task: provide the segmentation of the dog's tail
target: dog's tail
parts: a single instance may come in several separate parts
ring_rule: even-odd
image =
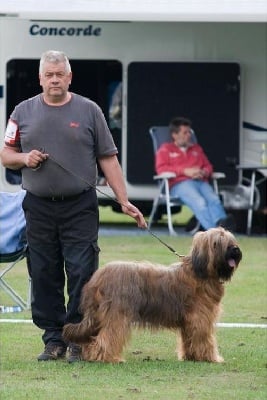
[[[70,341],[71,342],[82,344],[83,343],[87,343],[91,340],[89,339],[96,334],[91,328],[92,326],[87,319],[84,319],[79,323],[74,324],[70,323],[64,326],[63,331],[63,337],[66,342]]]

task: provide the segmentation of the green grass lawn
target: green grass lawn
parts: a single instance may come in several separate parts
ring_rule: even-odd
[[[117,365],[86,363],[68,364],[64,361],[37,363],[36,356],[40,350],[40,332],[33,325],[19,324],[1,324],[2,362],[2,369],[1,373],[2,387],[1,399],[23,400],[30,399],[34,400],[55,399],[60,400],[87,399],[98,400],[117,399],[157,399],[161,400],[194,399],[230,399],[253,399],[262,400],[266,398],[266,360],[265,356],[266,330],[260,329],[218,329],[218,339],[221,351],[226,360],[224,364],[195,363],[191,362],[177,362],[175,351],[175,334],[164,331],[152,334],[147,331],[134,331],[132,340],[125,352],[126,363]]]
[[[123,353],[127,363],[116,365],[82,362],[70,365],[64,361],[38,363],[35,358],[43,349],[41,338],[42,332],[31,323],[9,323],[1,322],[0,326],[1,362],[1,400],[70,400],[79,399],[102,400],[178,400],[182,399],[213,400],[262,400],[267,398],[267,370],[266,357],[267,329],[253,328],[217,328],[217,334],[220,351],[225,360],[223,364],[184,362],[178,362],[175,351],[176,343],[176,335],[166,330],[153,333],[141,330],[133,330],[132,339]],[[231,283],[227,284],[223,304],[224,312],[219,322],[231,322],[267,324],[267,239],[241,236],[237,236],[243,254],[243,259]],[[110,236],[100,237],[99,243],[101,248],[100,259],[101,265],[112,260],[145,260],[166,264],[174,263],[177,258],[150,235],[142,236]],[[27,276],[25,263],[21,262],[9,274],[9,282],[25,297],[27,290]],[[161,237],[179,252],[186,254],[191,246],[191,238],[184,236],[173,237],[165,236]],[[30,311],[13,314],[1,314],[0,318],[12,318],[31,319]],[[0,291],[0,304],[11,305],[12,301]]]

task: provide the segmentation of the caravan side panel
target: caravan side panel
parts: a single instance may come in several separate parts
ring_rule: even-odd
[[[140,107],[136,116],[133,109],[128,110],[129,99],[128,92],[133,93],[128,76],[134,63],[228,63],[237,65],[240,71],[238,87],[240,103],[238,115],[238,131],[234,133],[238,138],[236,153],[240,161],[257,161],[261,144],[253,134],[242,127],[242,122],[246,121],[265,127],[267,126],[267,23],[230,23],[136,22],[131,23],[76,21],[69,22],[59,21],[34,21],[11,18],[0,18],[0,113],[1,135],[0,144],[2,148],[4,131],[11,105],[7,103],[7,98],[16,98],[18,91],[23,98],[30,80],[36,80],[34,85],[39,91],[38,80],[38,71],[17,88],[7,96],[7,83],[10,78],[8,66],[12,60],[32,60],[37,63],[42,52],[52,48],[65,51],[72,61],[99,61],[101,64],[90,64],[90,72],[86,75],[86,69],[76,64],[79,76],[83,72],[77,85],[80,92],[84,89],[89,98],[92,85],[92,73],[99,86],[100,93],[104,93],[99,85],[103,80],[100,71],[104,64],[106,71],[110,71],[110,62],[116,62],[116,74],[120,69],[123,90],[122,129],[120,136],[120,157],[123,169],[128,182],[129,197],[135,201],[153,199],[156,189],[151,176],[151,182],[139,182],[134,179],[128,179],[128,156],[138,159],[139,146],[132,146],[128,136],[129,132],[137,131],[141,125],[134,125],[134,121],[143,120],[140,111],[142,104],[142,89],[139,82],[133,81],[138,88]],[[216,116],[216,123],[211,131],[209,127],[215,123],[208,107],[203,107],[199,116],[195,107],[183,109],[188,111],[188,117],[193,119],[194,127],[200,136],[215,137],[218,118],[225,122],[229,116],[223,111]],[[143,127],[150,125],[167,125],[175,110],[169,111],[165,104],[162,104],[159,92],[158,108],[167,108],[158,120],[159,113],[155,108],[154,119],[143,123]],[[1,190],[17,190],[7,182],[5,170],[1,166],[0,175]],[[141,167],[153,171],[151,154]],[[147,139],[141,147],[141,151],[150,154],[152,150]],[[108,72],[110,79],[118,80],[116,75]],[[204,144],[211,147],[208,151],[212,153],[212,140]],[[148,135],[147,130],[143,128],[141,135]],[[230,85],[228,89],[234,91],[236,86]],[[180,114],[180,109],[177,101],[177,114]],[[220,140],[225,140],[219,136],[218,145]],[[75,69],[73,65],[73,72],[75,78]],[[206,100],[202,96],[201,103]],[[216,168],[216,158],[213,162]]]

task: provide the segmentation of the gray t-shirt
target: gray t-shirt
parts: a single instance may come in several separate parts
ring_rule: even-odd
[[[77,94],[71,93],[71,100],[66,104],[59,106],[50,106],[45,103],[41,94],[22,102],[15,108],[10,117],[11,123],[17,125],[16,132],[11,140],[6,136],[6,145],[21,147],[21,152],[28,152],[36,148],[52,156],[42,163],[41,167],[35,171],[30,168],[22,168],[22,180],[23,188],[36,195],[44,197],[48,196],[73,195],[81,192],[96,183],[96,159],[101,156],[117,154],[117,150],[103,114],[98,105],[92,101]]]

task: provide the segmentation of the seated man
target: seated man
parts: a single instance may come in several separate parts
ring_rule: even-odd
[[[209,179],[214,171],[212,166],[200,145],[191,142],[191,121],[182,117],[177,117],[171,120],[169,127],[172,139],[172,142],[162,144],[156,155],[156,172],[159,174],[165,172],[173,172],[177,175],[169,180],[170,192],[171,196],[180,198],[182,202],[190,208],[204,230],[218,226],[222,226],[230,230],[236,229],[232,215],[227,216],[219,198],[209,183]]]

